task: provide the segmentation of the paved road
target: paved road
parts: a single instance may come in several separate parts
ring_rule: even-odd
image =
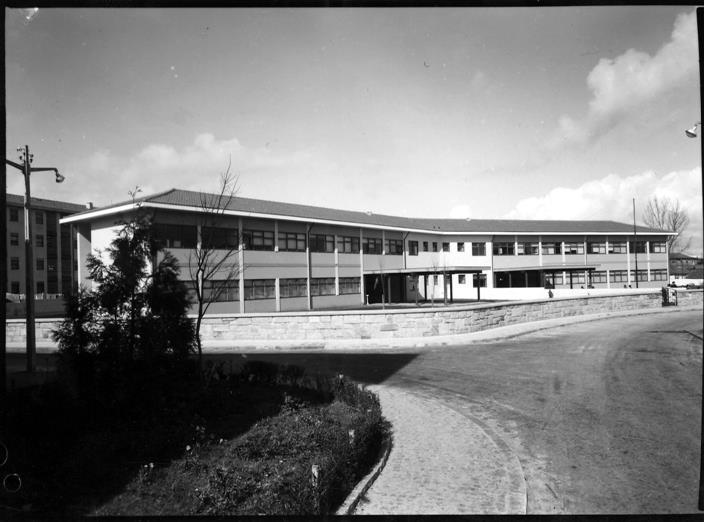
[[[702,316],[701,311],[606,319],[596,322],[575,324],[525,335],[508,340],[408,353],[366,354],[260,354],[247,357],[299,364],[318,371],[344,373],[364,382],[400,389],[424,400],[430,400],[478,422],[500,437],[519,461],[527,484],[527,513],[692,513],[697,511],[702,389]],[[441,426],[429,425],[425,436],[431,438]],[[245,359],[238,355],[227,357],[236,362]]]

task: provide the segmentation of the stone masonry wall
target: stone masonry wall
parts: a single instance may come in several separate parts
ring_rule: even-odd
[[[304,340],[401,338],[459,334],[479,331],[508,325],[570,316],[629,310],[658,308],[662,306],[661,294],[659,290],[618,295],[571,298],[558,298],[543,300],[444,308],[422,308],[387,310],[297,312],[265,314],[221,315],[205,317],[201,330],[203,341],[251,340]],[[54,319],[36,319],[37,346],[52,347],[51,333],[60,320]],[[24,320],[8,320],[6,338],[8,346],[25,343]],[[701,290],[678,290],[678,306],[695,306],[703,303]]]

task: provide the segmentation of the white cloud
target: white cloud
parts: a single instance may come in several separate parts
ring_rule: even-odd
[[[510,219],[547,219],[610,220],[631,223],[633,219],[632,198],[636,197],[636,222],[642,224],[643,209],[652,196],[665,197],[678,200],[690,217],[690,227],[684,236],[693,235],[693,251],[702,252],[702,195],[701,168],[697,167],[690,170],[676,171],[660,176],[651,171],[636,175],[625,177],[612,174],[600,179],[587,182],[576,188],[557,187],[542,196],[526,198],[518,202],[513,210],[504,217]]]
[[[458,205],[451,207],[449,214],[450,218],[459,219],[471,217],[471,213],[470,206],[465,204],[460,204],[462,205]]]
[[[548,142],[548,148],[554,148],[566,144],[585,144],[612,128],[617,124],[630,112],[662,95],[666,92],[695,78],[698,71],[698,38],[696,20],[696,11],[680,14],[676,19],[670,39],[653,55],[634,49],[630,49],[613,59],[603,57],[587,76],[587,84],[591,92],[591,97],[586,115],[583,119],[575,119],[566,115],[561,116],[558,123],[558,128]]]

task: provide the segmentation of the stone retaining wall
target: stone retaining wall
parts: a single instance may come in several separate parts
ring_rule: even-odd
[[[660,290],[641,290],[619,295],[579,297],[443,308],[426,305],[420,308],[388,310],[368,310],[297,312],[266,314],[218,315],[205,317],[201,331],[203,341],[252,340],[304,340],[401,338],[469,333],[513,324],[580,315],[587,315],[615,311],[658,308],[662,306]],[[36,319],[37,346],[52,347],[51,332],[57,325],[58,319]],[[7,345],[23,344],[25,340],[24,320],[7,320]],[[702,290],[678,290],[678,306],[702,305]]]

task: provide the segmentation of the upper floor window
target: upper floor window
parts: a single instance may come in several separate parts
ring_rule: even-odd
[[[330,253],[334,252],[335,243],[333,235],[309,234],[309,244],[311,252],[317,252]]]
[[[157,242],[168,248],[195,248],[197,241],[197,229],[195,226],[185,225],[159,224],[155,224],[152,231]]]
[[[518,244],[518,255],[538,255],[538,242],[523,242]]]
[[[279,232],[278,238],[280,251],[291,251],[304,252],[306,249],[306,233]]]
[[[18,246],[19,244],[19,233],[10,233],[10,246]]]
[[[591,254],[606,254],[606,243],[604,242],[588,242],[588,253]]]
[[[360,247],[359,241],[359,237],[343,236],[338,236],[338,251],[341,253],[359,253]]]
[[[239,245],[238,230],[232,228],[210,227],[203,226],[201,230],[201,237],[203,248],[210,249],[236,249]]]
[[[20,264],[19,257],[11,257],[10,260],[10,269],[13,270],[19,270],[20,266]]]
[[[35,223],[40,225],[43,224],[44,224],[44,213],[41,211],[35,211]]]
[[[432,252],[438,252],[438,246],[437,242],[432,242]]]
[[[382,240],[379,238],[368,238],[364,237],[362,241],[362,249],[364,254],[382,254]]]
[[[651,241],[650,244],[650,252],[653,253],[665,253],[666,251],[666,242],[664,241]]]
[[[646,242],[644,241],[636,241],[635,244],[635,250],[634,247],[634,243],[633,241],[629,241],[630,253],[646,253]]]
[[[464,252],[464,242],[458,242],[457,245],[457,251],[460,252]]]
[[[408,245],[409,249],[409,255],[413,256],[417,256],[418,254],[418,245],[419,247],[418,241],[409,241]]]
[[[43,271],[45,267],[45,265],[44,258],[36,258],[36,270],[39,271]]]
[[[249,230],[243,230],[243,242],[245,249],[263,251],[274,251],[274,235],[273,231]],[[245,298],[247,295],[245,291]]]
[[[565,242],[564,247],[564,251],[565,255],[571,255],[584,254],[584,242]]]
[[[422,244],[423,250],[424,252],[428,252],[428,243],[427,241],[423,241]]]
[[[40,234],[37,234],[35,237],[35,246],[38,247],[44,247],[44,235]]]
[[[625,241],[615,242],[611,242],[611,240],[608,244],[608,252],[609,254],[618,253],[623,253],[625,254],[627,252],[626,247],[626,243]]]
[[[542,255],[560,255],[562,251],[561,244],[560,242],[542,242]]]
[[[450,243],[448,242],[443,242],[442,245],[442,251],[445,252],[449,252],[450,250]]]
[[[504,255],[515,255],[515,244],[512,242],[493,242],[493,255],[501,256]]]
[[[403,240],[386,239],[385,242],[385,251],[387,255],[403,255]]]
[[[486,254],[486,243],[484,242],[472,242],[472,255],[475,256],[485,256]]]
[[[9,207],[9,220],[13,222],[18,222],[19,220],[19,215],[18,208],[13,207]]]

